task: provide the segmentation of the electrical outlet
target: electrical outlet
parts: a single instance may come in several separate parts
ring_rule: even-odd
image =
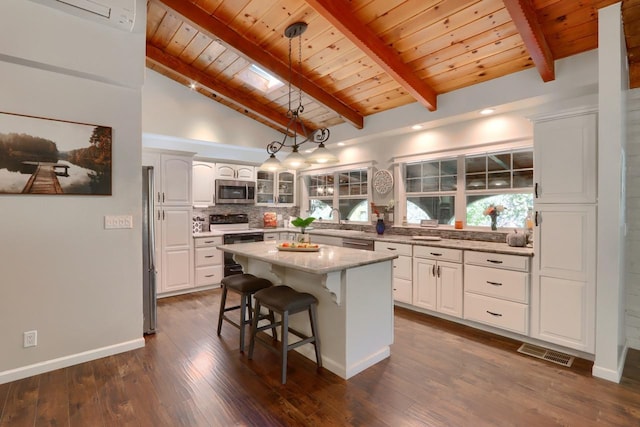
[[[104,229],[122,229],[133,228],[133,221],[131,215],[106,215],[104,218]]]
[[[23,333],[23,346],[24,348],[37,346],[37,330],[33,330],[31,331],[27,331]]]

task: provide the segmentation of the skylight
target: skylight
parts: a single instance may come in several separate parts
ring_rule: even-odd
[[[239,73],[239,77],[246,83],[263,92],[268,93],[283,86],[285,84],[277,78],[273,76],[265,70],[255,64],[252,64]]]

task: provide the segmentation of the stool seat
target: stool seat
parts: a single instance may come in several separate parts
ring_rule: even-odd
[[[276,326],[281,326],[281,343],[279,351],[271,346],[266,347],[281,354],[281,380],[282,384],[286,383],[288,351],[309,343],[314,345],[318,369],[322,367],[322,362],[317,319],[317,309],[318,299],[309,293],[299,292],[288,286],[283,285],[270,287],[257,291],[254,295],[255,302],[253,320],[251,331],[249,353],[248,358],[252,359],[258,332],[268,329],[272,330],[274,339],[278,339],[275,333]],[[310,335],[289,327],[289,315],[303,311],[308,311],[311,331]],[[270,314],[278,312],[281,320],[277,322],[270,315],[270,324],[258,327],[258,321],[265,318],[259,313],[262,307],[268,309]],[[289,333],[297,336],[301,340],[289,344]],[[263,342],[262,338],[257,340]]]
[[[246,273],[248,274],[238,274],[226,277],[221,280],[221,283],[228,288],[236,291],[239,293],[254,293],[262,289],[272,286],[272,283],[267,279],[256,277],[255,275]]]
[[[267,306],[278,312],[283,312],[287,311],[291,314],[306,310],[311,304],[315,304],[319,303],[316,297],[308,293],[301,293],[287,286],[275,286],[268,289],[263,289],[257,292],[254,296],[254,298],[259,299],[262,306]]]
[[[266,279],[258,277],[252,274],[244,273],[224,277],[221,281],[222,289],[217,329],[217,335],[220,335],[223,321],[225,321],[240,329],[240,351],[244,353],[245,339],[245,327],[252,324],[253,314],[251,299],[256,292],[273,286],[272,282]],[[226,307],[227,296],[228,290],[240,294],[240,305],[236,305],[231,307]],[[240,321],[237,323],[226,315],[228,311],[240,310]],[[268,318],[274,322],[273,312],[270,312]],[[273,327],[274,337],[278,337],[277,336]]]

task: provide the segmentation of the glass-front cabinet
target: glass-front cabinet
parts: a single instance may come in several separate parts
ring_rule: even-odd
[[[256,183],[257,187],[256,196],[257,198],[256,203],[259,205],[293,205],[295,202],[295,193],[296,189],[295,176],[295,172],[289,171],[276,172],[262,171],[258,171]]]

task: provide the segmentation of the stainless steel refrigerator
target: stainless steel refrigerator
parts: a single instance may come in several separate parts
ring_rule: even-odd
[[[142,233],[143,243],[142,247],[143,263],[143,325],[145,334],[151,334],[156,332],[157,317],[156,302],[156,278],[155,255],[155,238],[154,215],[154,171],[153,167],[147,166],[142,166]]]

